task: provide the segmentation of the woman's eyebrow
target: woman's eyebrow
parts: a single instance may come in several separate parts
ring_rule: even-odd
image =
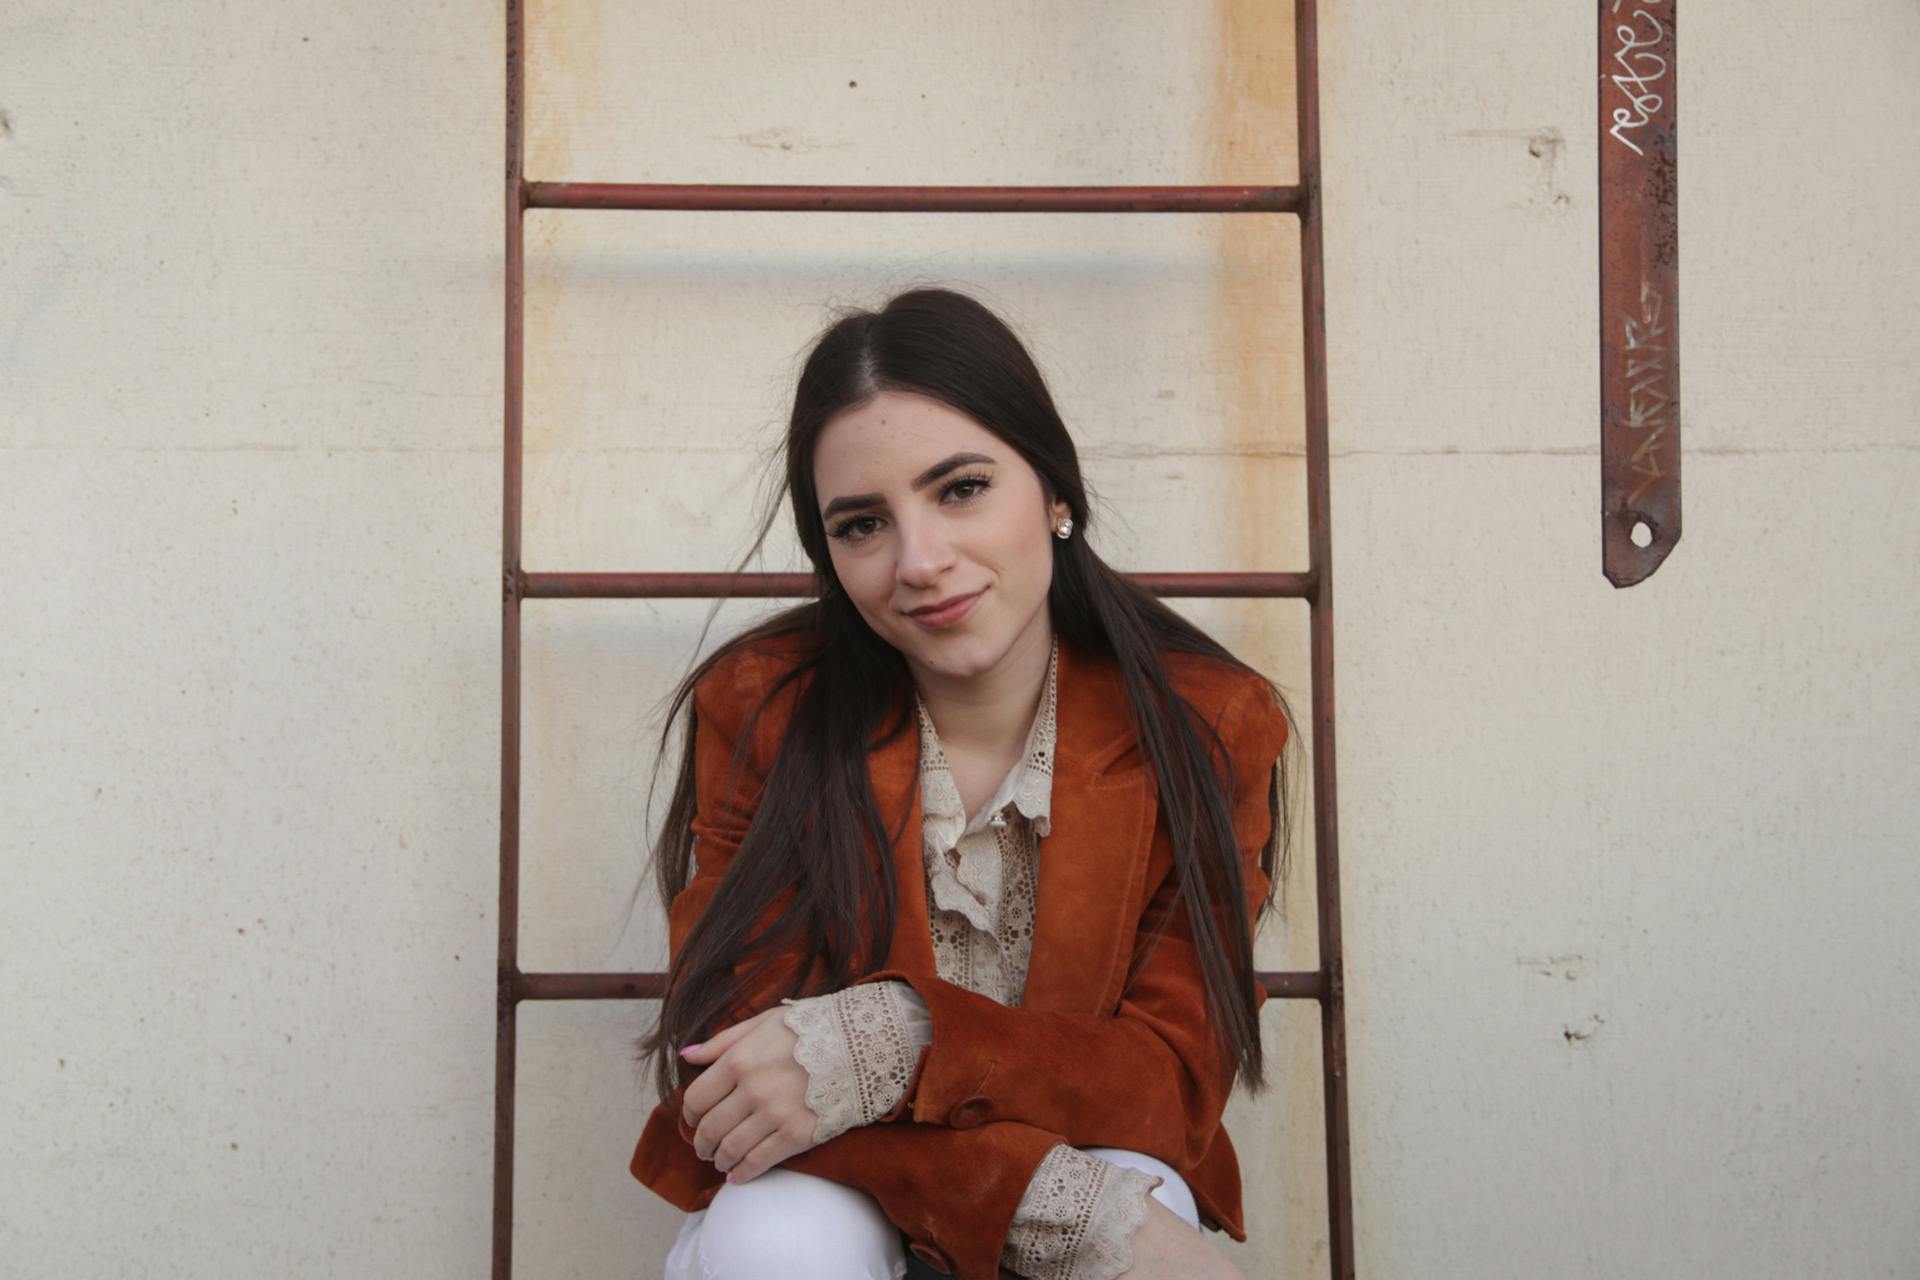
[[[910,486],[916,491],[924,488],[959,467],[980,464],[994,465],[997,460],[987,455],[975,452],[958,452],[931,466],[913,479]],[[835,498],[823,510],[822,519],[826,521],[842,510],[879,505],[883,500],[880,494],[869,493]]]
[[[913,479],[911,487],[917,491],[924,488],[959,467],[974,464],[993,464],[996,460],[989,456],[975,452],[961,452],[952,455],[928,468]]]

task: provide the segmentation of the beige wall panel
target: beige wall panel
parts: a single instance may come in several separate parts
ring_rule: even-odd
[[[7,804],[0,836],[0,1092],[7,1109],[0,1273],[21,1277],[416,1274],[423,1263],[462,1275],[482,1266],[490,1147],[497,775],[497,553],[478,532],[498,513],[486,454],[225,450],[12,449],[0,474],[0,537],[31,584],[0,621],[0,762]]]
[[[1916,1251],[1907,1189],[1920,1182],[1915,824],[1914,410],[1920,334],[1918,13],[1908,0],[1689,5],[1680,76],[1687,537],[1654,580],[1619,593],[1598,574],[1592,14],[1491,0],[1444,6],[1321,3],[1343,855],[1355,1199],[1363,1277],[1904,1276]],[[0,1091],[8,1101],[0,1270],[30,1276],[478,1276],[488,1259],[499,740],[502,5],[75,5],[19,0],[0,15],[0,525],[15,591],[0,619]],[[1290,218],[536,213],[528,216],[526,564],[533,569],[724,569],[747,549],[761,451],[778,436],[797,359],[833,303],[871,303],[922,279],[970,288],[1020,325],[1082,446],[1102,551],[1131,569],[1305,567],[1298,245]],[[698,5],[546,2],[529,6],[531,177],[590,180],[1070,184],[1294,181],[1290,11],[1260,3]],[[699,651],[763,604],[731,606],[703,641],[699,602],[532,602],[526,608],[523,957],[530,968],[649,968],[664,949],[641,851],[658,700]],[[524,1011],[518,1235],[522,1276],[651,1277],[676,1217],[623,1170],[648,1101],[628,1058],[650,1006],[609,1004]],[[1273,1003],[1264,1018],[1273,1087],[1230,1108],[1255,1240],[1234,1254],[1249,1276],[1325,1274],[1318,1023],[1312,1006]],[[1276,676],[1307,723],[1306,609],[1295,602],[1180,604]],[[1315,949],[1306,787],[1289,913],[1261,941],[1263,966],[1306,967]],[[762,568],[793,567],[792,540],[777,526]]]
[[[1131,0],[1101,5],[1036,5],[1018,0],[971,0],[965,5],[899,5],[870,0],[832,5],[713,4],[687,0],[639,5],[579,0],[528,5],[529,90],[546,108],[529,119],[529,175],[581,181],[1046,184],[1293,181],[1292,113],[1259,108],[1269,133],[1253,141],[1272,157],[1212,153],[1208,103],[1222,88],[1221,45],[1233,44],[1244,75],[1291,75],[1285,6],[1251,20],[1180,0]]]
[[[1346,540],[1342,561],[1342,853],[1349,928],[1355,1178],[1364,1273],[1376,1275],[1679,1274],[1717,1277],[1898,1274],[1909,1241],[1918,977],[1909,919],[1920,894],[1911,767],[1920,666],[1910,642],[1920,618],[1912,593],[1894,594],[1876,540],[1915,541],[1912,458],[1837,450],[1818,458],[1736,457],[1690,471],[1688,538],[1655,578],[1625,594],[1567,566],[1596,559],[1591,524],[1575,498],[1593,482],[1591,457],[1373,458],[1349,460],[1337,476],[1341,527],[1382,532]]]

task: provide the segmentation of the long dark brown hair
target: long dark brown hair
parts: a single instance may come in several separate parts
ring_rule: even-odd
[[[1171,842],[1180,894],[1203,971],[1209,1020],[1250,1093],[1266,1086],[1244,883],[1226,790],[1208,755],[1220,740],[1172,686],[1164,654],[1199,654],[1256,675],[1210,636],[1102,561],[1085,537],[1092,518],[1074,444],[1030,355],[1008,325],[980,302],[945,288],[913,288],[873,311],[848,307],[817,337],[801,369],[785,439],[785,494],[816,581],[817,598],[783,611],[731,639],[691,670],[670,696],[657,761],[667,759],[676,722],[683,723],[677,777],[654,856],[659,900],[668,904],[688,885],[696,816],[693,688],[716,664],[740,649],[775,642],[798,659],[752,713],[736,740],[736,769],[762,708],[797,681],[790,718],[746,833],[706,907],[673,958],[658,1021],[636,1047],[663,1099],[691,1072],[673,1050],[722,1030],[734,1009],[775,965],[796,956],[824,961],[825,978],[806,991],[801,971],[784,993],[795,997],[840,989],[879,963],[891,947],[899,894],[889,849],[899,833],[886,831],[868,773],[868,750],[909,728],[911,675],[902,655],[870,629],[836,579],[817,499],[813,463],[814,445],[832,418],[886,390],[927,395],[969,416],[1020,453],[1074,518],[1074,536],[1050,539],[1055,563],[1047,607],[1061,642],[1116,660]],[[1274,824],[1259,861],[1270,882],[1256,916],[1263,921],[1291,865],[1289,746],[1267,789]],[[769,506],[748,559],[763,545],[778,508]],[[1268,683],[1293,728],[1286,699]]]

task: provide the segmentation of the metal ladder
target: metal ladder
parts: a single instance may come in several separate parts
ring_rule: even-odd
[[[1293,598],[1307,601],[1310,611],[1311,732],[1319,967],[1312,971],[1259,973],[1270,997],[1317,1001],[1320,1008],[1331,1272],[1335,1280],[1353,1280],[1354,1270],[1334,765],[1333,620],[1320,177],[1316,0],[1295,0],[1298,186],[945,187],[781,186],[540,182],[524,178],[524,12],[521,0],[507,0],[505,187],[506,212],[501,763],[492,1275],[498,1280],[511,1277],[518,1005],[527,1000],[659,999],[664,993],[664,973],[528,973],[518,967],[522,601],[537,599],[806,597],[813,586],[807,574],[526,572],[521,559],[525,212],[529,209],[817,212],[987,212],[1291,214],[1300,222],[1310,567],[1304,573],[1142,573],[1134,578],[1163,597]]]

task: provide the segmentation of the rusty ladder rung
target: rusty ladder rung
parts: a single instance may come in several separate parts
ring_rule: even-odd
[[[525,207],[562,209],[829,212],[1158,213],[1300,213],[1306,205],[1306,192],[1302,186],[849,186],[593,183],[533,181],[523,184]]]
[[[664,998],[666,973],[649,971],[637,973],[601,973],[515,972],[500,998],[513,1001],[648,1000]],[[1271,998],[1323,1000],[1329,988],[1326,974],[1318,971],[1258,971],[1255,976]]]
[[[710,598],[812,598],[817,592],[812,575],[799,573],[654,572],[522,572],[518,592],[522,599]],[[1173,598],[1297,598],[1312,601],[1317,591],[1317,574],[1310,572],[1233,572],[1135,573],[1125,575],[1158,596]]]

